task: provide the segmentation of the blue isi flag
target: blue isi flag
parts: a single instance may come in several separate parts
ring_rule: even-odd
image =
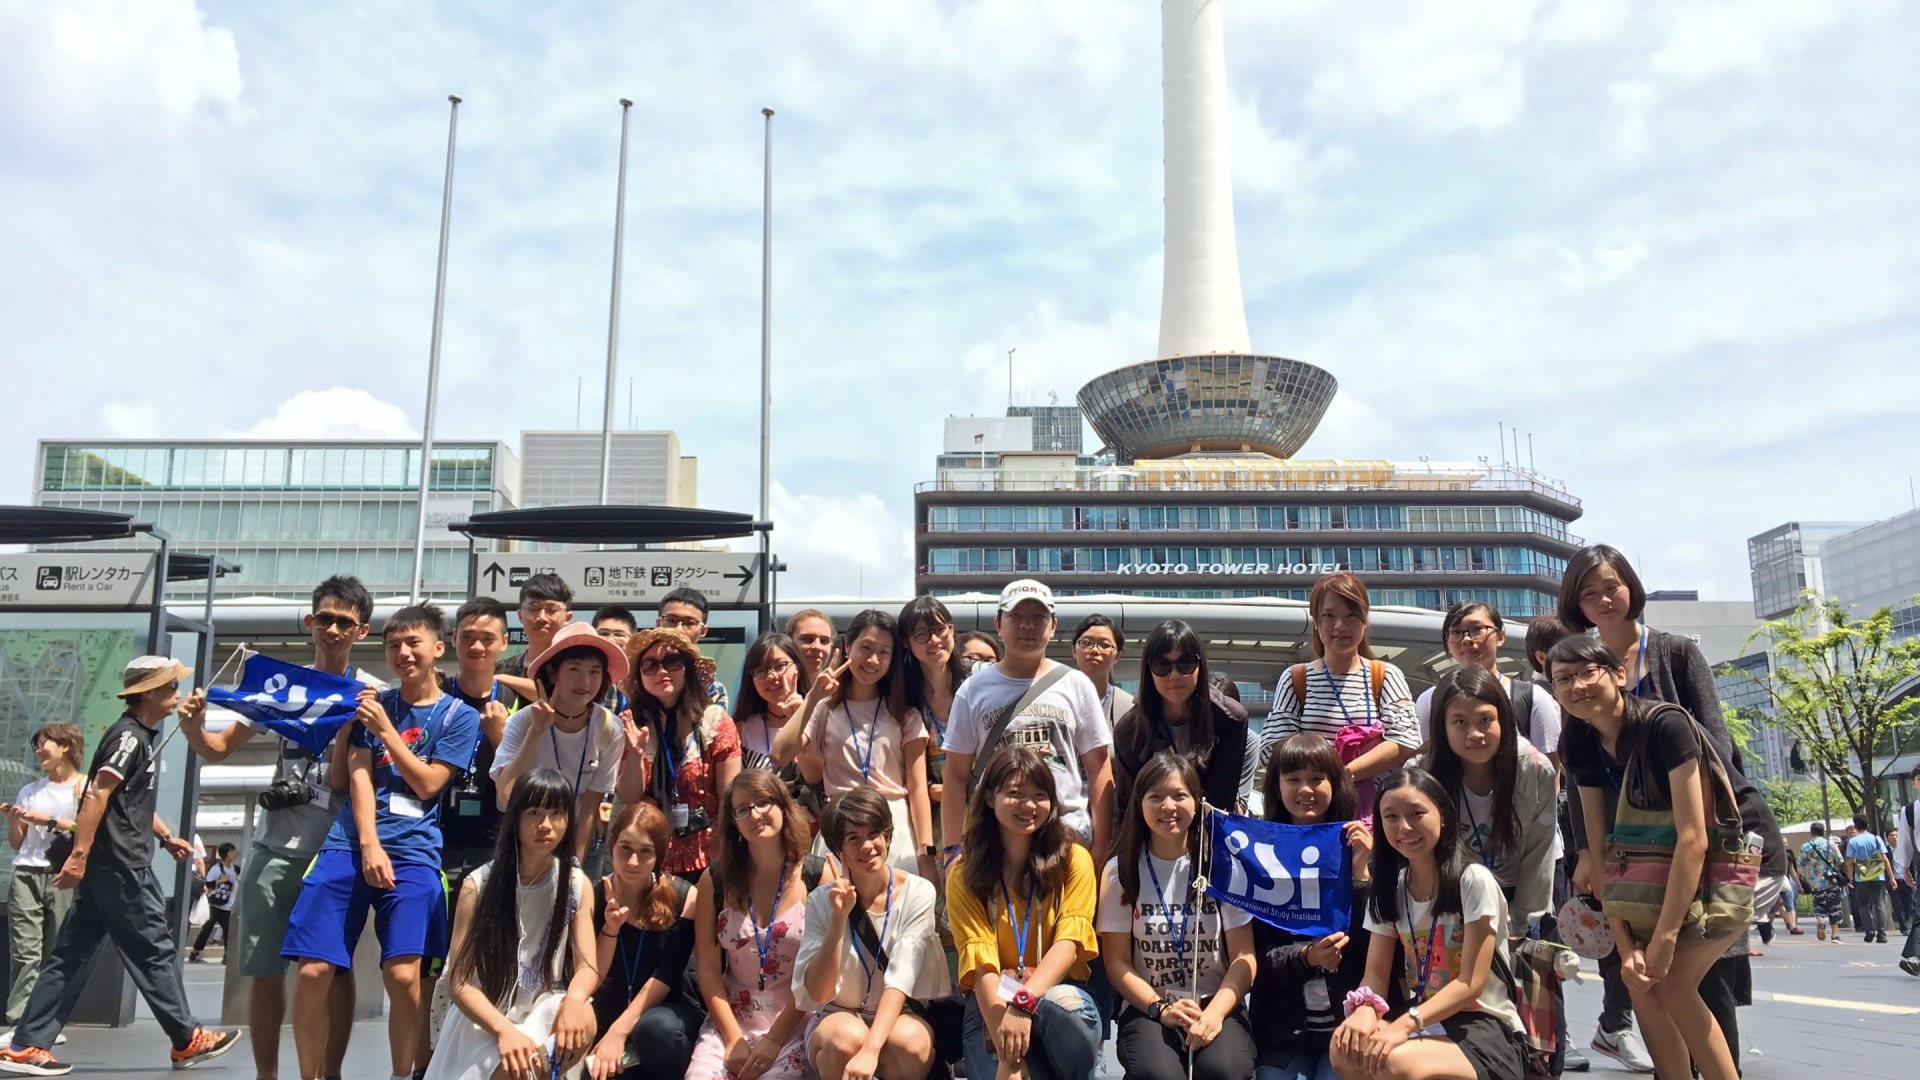
[[[1300,826],[1274,823],[1259,819],[1214,812],[1209,815],[1210,883],[1208,891],[1216,898],[1237,907],[1270,924],[1289,931],[1312,936],[1347,930],[1351,900],[1350,855],[1342,837],[1345,822]]]
[[[237,688],[209,687],[207,701],[240,714],[253,723],[275,733],[316,756],[322,753],[340,728],[355,715],[358,696],[366,685],[356,679],[300,667],[257,653],[246,658]]]

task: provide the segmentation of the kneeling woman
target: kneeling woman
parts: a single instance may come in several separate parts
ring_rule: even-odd
[[[1410,767],[1382,779],[1376,804],[1367,931],[1371,934],[1365,982],[1344,1000],[1348,1015],[1332,1039],[1331,1058],[1337,1074],[1350,1080],[1392,1077],[1401,1080],[1519,1080],[1525,1074],[1526,1043],[1510,985],[1511,969],[1506,940],[1507,906],[1495,876],[1482,863],[1460,859],[1454,799],[1430,773]],[[1392,979],[1396,940],[1405,947],[1404,979],[1412,1006],[1389,1020],[1385,994]]]
[[[1047,759],[1034,749],[1020,746],[1000,749],[989,760],[967,807],[961,857],[949,871],[947,897],[961,987],[969,991],[963,1028],[965,1061],[969,1080],[1090,1080],[1099,1069],[1099,1014],[1084,984],[1098,949],[1093,930],[1097,884],[1091,857],[1061,821],[1055,782]]]
[[[805,1042],[816,1075],[854,1080],[919,1080],[930,1071],[934,1054],[934,1036],[926,1022],[906,1010],[909,999],[925,1000],[947,993],[949,982],[934,926],[935,886],[929,881],[889,865],[895,820],[886,797],[869,788],[856,788],[831,801],[822,819],[821,837],[845,868],[845,877],[815,889],[807,901],[805,936],[796,959],[793,991],[799,1007],[813,1012]]]
[[[608,830],[612,874],[594,885],[594,910],[600,970],[606,974],[593,1002],[601,1033],[587,1064],[592,1080],[677,1080],[686,1073],[694,1039],[704,1016],[683,991],[684,975],[693,944],[691,886],[678,876],[664,872],[661,865],[671,831],[665,814],[648,802],[625,807]]]
[[[1253,1040],[1243,1002],[1255,975],[1253,936],[1248,913],[1197,893],[1193,883],[1204,831],[1199,813],[1201,780],[1191,761],[1176,750],[1163,750],[1150,758],[1136,776],[1120,827],[1119,854],[1104,870],[1097,920],[1107,974],[1123,1005],[1119,1018],[1118,1057],[1128,1078],[1180,1080],[1190,1076],[1220,1080],[1245,1080],[1254,1070]]]
[[[576,798],[568,779],[552,769],[539,769],[515,784],[502,819],[493,859],[470,874],[462,883],[455,913],[449,981],[451,1000],[465,1022],[450,1017],[426,1075],[434,1080],[490,1080],[493,1076],[577,1075],[576,1066],[590,1045],[596,1022],[590,999],[599,982],[591,910],[580,902],[589,890],[587,876],[554,853],[571,852]],[[554,1041],[553,1059],[546,1043]]]

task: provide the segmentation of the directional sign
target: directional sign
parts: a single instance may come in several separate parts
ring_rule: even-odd
[[[150,552],[97,553],[56,551],[0,554],[0,609],[100,609],[123,610],[151,605],[154,599],[154,554]]]
[[[641,608],[656,607],[667,594],[678,588],[693,588],[715,606],[754,606],[765,602],[764,558],[758,553],[675,551],[610,551],[606,552],[479,553],[475,558],[475,576],[480,594],[494,597],[511,607],[518,603],[519,589],[529,577],[539,573],[558,573],[573,589],[576,612],[606,603]]]

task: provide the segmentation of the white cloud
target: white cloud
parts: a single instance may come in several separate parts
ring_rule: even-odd
[[[913,534],[911,528],[890,512],[886,500],[872,490],[846,494],[795,494],[777,480],[771,487],[771,503],[776,524],[772,549],[791,569],[780,579],[782,596],[826,599],[830,597],[911,597],[913,578]]]
[[[1681,83],[1694,83],[1732,72],[1763,73],[1784,53],[1801,49],[1816,32],[1831,24],[1837,15],[1828,5],[1807,0],[1694,0],[1678,7],[1666,39],[1648,61],[1651,71]]]
[[[228,437],[274,439],[395,439],[418,438],[420,433],[406,411],[361,389],[341,387],[302,391],[281,403],[273,415],[245,429],[231,432]]]
[[[101,407],[101,421],[109,437],[118,438],[150,438],[163,434],[168,426],[163,423],[158,409],[150,402],[141,401],[137,402],[109,402]]]
[[[1353,36],[1326,42],[1333,47],[1314,75],[1308,104],[1336,115],[1381,116],[1439,135],[1462,130],[1490,132],[1507,126],[1519,116],[1526,103],[1526,52],[1538,6],[1534,0],[1496,0],[1464,6],[1421,3],[1366,7],[1351,17],[1365,26],[1340,25]]]

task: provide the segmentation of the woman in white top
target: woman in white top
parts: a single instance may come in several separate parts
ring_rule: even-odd
[[[794,964],[793,991],[798,1007],[811,1011],[806,1040],[808,1057],[818,1076],[866,1080],[882,1074],[890,1080],[918,1080],[929,1072],[934,1054],[933,1032],[925,1021],[906,1009],[910,999],[923,1001],[949,991],[944,955],[934,934],[935,887],[929,882],[888,865],[894,824],[886,800],[871,789],[855,789],[831,801],[823,818],[821,834],[829,850],[840,858],[847,876],[814,889],[807,902],[805,936]]]
[[[1244,1000],[1256,974],[1250,914],[1196,893],[1193,870],[1204,835],[1200,813],[1200,778],[1188,756],[1166,749],[1152,757],[1139,773],[1120,825],[1119,855],[1105,866],[1096,920],[1106,972],[1121,1003],[1117,1054],[1127,1077],[1148,1080],[1243,1080],[1254,1073],[1254,1047]]]
[[[937,873],[926,757],[929,737],[920,711],[906,704],[905,680],[896,661],[903,651],[893,616],[871,608],[856,615],[847,628],[848,651],[843,661],[836,654],[812,685],[802,710],[808,721],[802,733],[784,727],[774,742],[775,757],[791,752],[795,744],[802,775],[811,783],[822,783],[828,800],[860,787],[874,790],[887,797],[896,835],[910,838],[912,844],[891,849],[890,863],[933,881]]]
[[[61,868],[50,864],[48,853],[55,831],[70,832],[76,823],[78,775],[82,768],[83,738],[71,724],[49,724],[37,729],[31,740],[36,764],[45,775],[24,785],[13,803],[4,807],[9,820],[9,842],[16,852],[9,898],[10,980],[7,1016],[18,1019],[24,1013],[45,957],[49,955],[60,924],[72,902],[73,890],[53,888],[52,879]]]
[[[749,648],[744,664],[745,679],[733,702],[733,718],[741,741],[741,769],[759,768],[775,772],[786,784],[807,815],[816,831],[825,802],[818,785],[804,780],[793,747],[782,760],[774,755],[776,734],[791,724],[800,727],[805,693],[811,685],[800,648],[789,635],[775,631],[761,635]]]
[[[591,907],[587,875],[562,858],[576,826],[574,792],[567,777],[544,767],[520,778],[506,807],[492,860],[469,875],[461,886],[455,913],[448,982],[454,1006],[426,1074],[428,1080],[491,1080],[498,1075],[533,1078],[579,1074],[579,1067],[595,1036],[597,1022],[591,1000],[601,981]]]

